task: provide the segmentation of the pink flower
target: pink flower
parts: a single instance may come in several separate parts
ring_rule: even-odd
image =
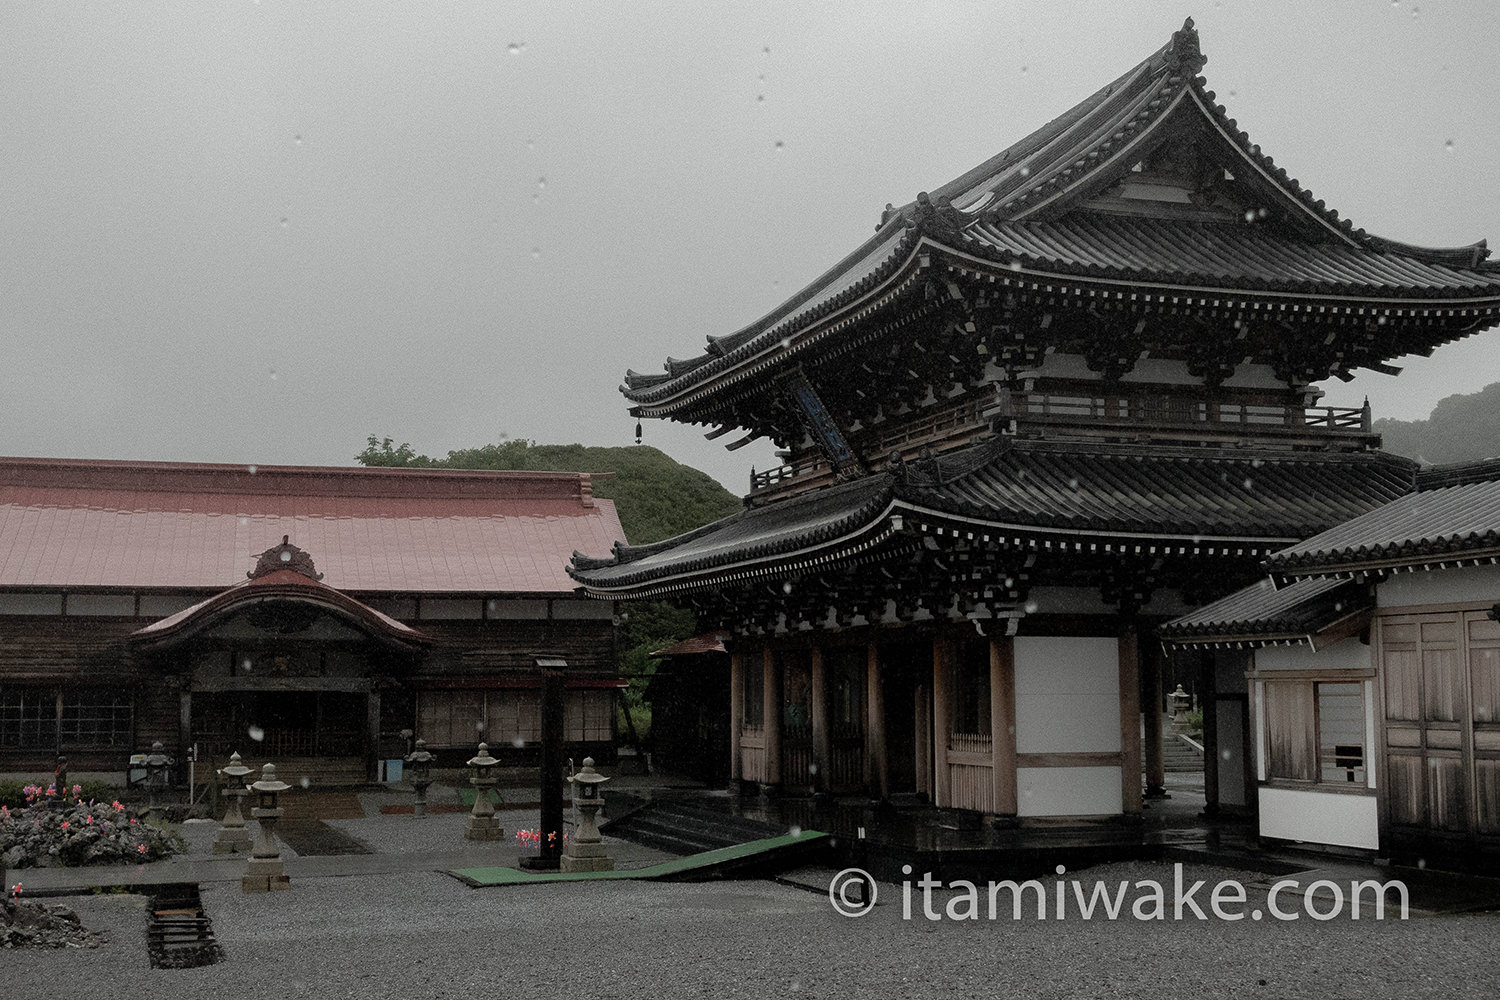
[[[86,825],[93,825],[94,821],[94,816],[90,815],[86,817]]]
[[[113,808],[119,811],[123,811],[124,809],[123,805],[117,800],[114,800],[111,804]]]
[[[137,849],[138,853],[144,854],[147,852],[147,848],[145,844],[138,844]]]
[[[130,820],[130,825],[137,825],[137,820],[133,816]]]
[[[81,784],[75,784],[72,788],[72,794],[76,797],[81,797]]]
[[[66,830],[70,829],[71,824],[67,821],[63,821],[61,825],[61,829]]]

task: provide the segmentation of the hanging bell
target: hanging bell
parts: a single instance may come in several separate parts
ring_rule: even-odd
[[[641,421],[638,421],[635,430],[635,438],[636,444],[640,444],[642,441],[643,433]]]

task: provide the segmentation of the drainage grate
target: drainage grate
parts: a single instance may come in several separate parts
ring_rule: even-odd
[[[198,886],[194,882],[153,886],[149,896],[149,918],[147,936],[148,952],[152,967],[170,969],[199,967],[214,964],[223,958],[222,948],[214,937],[211,922],[203,909]]]

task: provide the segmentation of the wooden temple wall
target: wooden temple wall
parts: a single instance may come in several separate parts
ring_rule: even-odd
[[[737,780],[781,787],[790,792],[863,789],[880,798],[912,789],[938,806],[1004,816],[1108,816],[1141,811],[1141,755],[1138,636],[1129,628],[1120,636],[1037,636],[980,638],[966,625],[932,632],[930,666],[924,649],[910,644],[889,650],[898,660],[884,662],[881,643],[745,648],[732,653],[731,766]],[[836,655],[841,671],[862,654],[859,739],[842,741],[828,714]],[[803,696],[791,681],[805,665],[811,678],[806,727],[801,724]],[[890,727],[906,727],[906,744],[896,744],[894,760],[884,735]],[[759,699],[747,715],[746,698]]]

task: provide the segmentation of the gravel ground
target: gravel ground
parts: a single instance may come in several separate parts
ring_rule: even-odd
[[[143,904],[137,895],[72,898],[85,924],[110,932],[110,943],[99,950],[6,955],[7,997],[208,997],[224,994],[248,997],[447,997],[456,995],[646,997],[868,996],[1147,997],[1403,998],[1477,996],[1474,985],[1500,979],[1500,914],[1412,918],[1406,922],[1336,919],[1325,922],[1102,921],[1010,919],[1006,903],[1000,921],[932,922],[922,918],[920,889],[913,889],[913,920],[902,919],[902,886],[882,884],[879,906],[859,920],[835,915],[824,895],[763,881],[696,884],[605,882],[470,889],[440,873],[298,879],[291,892],[246,896],[232,883],[206,884],[202,899],[227,954],[224,964],[197,970],[151,970],[145,956]],[[1068,874],[1085,882],[1153,879],[1171,887],[1171,865],[1129,862]],[[1253,886],[1259,875],[1189,867],[1188,880],[1234,878]],[[815,885],[827,874],[805,870],[798,877]],[[1264,901],[1265,891],[1251,887],[1247,907]]]

